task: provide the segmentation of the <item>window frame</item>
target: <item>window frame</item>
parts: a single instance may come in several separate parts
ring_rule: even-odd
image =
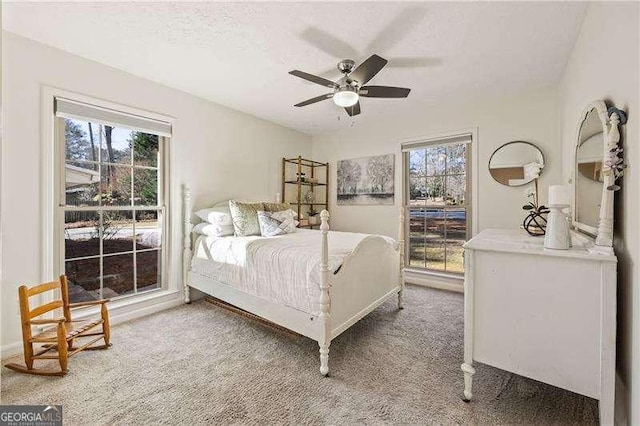
[[[111,298],[112,301],[136,296],[144,293],[167,289],[167,236],[165,231],[168,223],[165,200],[168,195],[167,190],[168,182],[165,177],[165,153],[169,138],[158,135],[158,162],[155,167],[143,166],[136,166],[133,149],[130,164],[102,162],[102,147],[98,147],[98,161],[72,161],[80,163],[97,165],[100,169],[104,166],[111,166],[129,168],[131,172],[131,203],[127,205],[103,206],[76,206],[66,204],[66,181],[65,170],[67,162],[66,155],[65,117],[55,117],[54,125],[56,133],[55,143],[58,155],[57,163],[58,171],[57,196],[58,206],[56,210],[55,231],[56,239],[59,243],[57,259],[58,263],[57,267],[59,271],[65,271],[65,264],[68,260],[65,255],[65,213],[69,211],[94,211],[98,213],[103,212],[100,221],[102,225],[104,212],[116,212],[120,211],[133,212],[132,223],[134,235],[135,231],[137,211],[158,211],[161,215],[161,220],[158,221],[161,228],[161,239],[159,248],[139,250],[136,243],[132,243],[132,249],[125,252],[109,253],[103,253],[102,246],[99,255],[81,256],[70,260],[77,261],[92,258],[99,258],[100,270],[103,270],[104,258],[122,255],[133,255],[133,293],[122,294]],[[160,251],[160,287],[139,292],[137,285],[137,253],[149,252]],[[156,170],[158,177],[157,205],[136,205],[133,198],[134,174],[135,169],[142,170]],[[102,240],[103,236],[102,226],[100,226],[98,239]],[[104,288],[102,275],[100,277],[100,291]],[[98,122],[91,122],[100,126],[106,125]],[[118,128],[114,123],[113,127]]]
[[[403,175],[403,209],[405,217],[404,226],[405,243],[404,252],[404,260],[405,270],[411,273],[427,276],[446,282],[453,280],[459,282],[456,286],[460,286],[465,273],[459,273],[414,266],[410,266],[410,213],[412,209],[421,208],[431,208],[426,204],[420,207],[410,206],[410,150],[422,149],[450,144],[451,140],[465,135],[471,138],[464,153],[466,157],[465,168],[466,193],[464,206],[466,210],[466,226],[467,240],[477,234],[478,221],[477,212],[477,194],[478,190],[477,161],[478,157],[477,128],[446,132],[426,137],[403,140],[401,144]],[[458,205],[432,207],[444,211],[461,207]],[[449,176],[445,174],[441,176]]]
[[[55,114],[55,99],[59,97],[104,108],[165,122],[173,127],[175,119],[172,117],[48,86],[43,86],[41,94],[41,195],[41,247],[40,270],[41,282],[54,280],[64,269],[64,240],[63,217],[61,218],[60,192],[64,185],[64,168],[65,156],[64,143],[64,127],[56,125],[58,118]],[[162,191],[158,194],[158,198],[162,197],[163,203],[161,254],[161,288],[127,295],[113,299],[110,310],[117,316],[128,319],[178,305],[181,301],[180,294],[181,283],[173,283],[170,279],[174,266],[170,262],[172,226],[171,191],[171,143],[173,137],[158,136],[164,152],[157,166],[162,178]],[[91,313],[96,309],[89,307],[76,314],[79,319]],[[51,300],[52,295],[44,294],[39,298],[43,303]],[[160,206],[154,206],[153,210],[160,210]],[[125,206],[130,211],[135,207]],[[58,133],[63,133],[61,140]]]

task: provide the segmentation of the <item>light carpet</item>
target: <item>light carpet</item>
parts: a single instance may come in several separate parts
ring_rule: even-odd
[[[291,336],[203,301],[183,306],[113,327],[112,334],[113,347],[105,351],[83,352],[71,358],[68,375],[62,379],[22,375],[3,368],[1,382],[1,400],[3,404],[63,404],[65,425],[111,424],[380,424],[384,423],[431,424],[596,423],[598,412],[595,400],[483,365],[478,365],[474,381],[475,400],[469,404],[462,401],[463,376],[460,370],[463,351],[463,300],[460,294],[407,285],[405,310],[399,311],[395,300],[389,301],[352,327],[332,342],[330,349],[331,377],[320,376],[317,343],[303,337]]]

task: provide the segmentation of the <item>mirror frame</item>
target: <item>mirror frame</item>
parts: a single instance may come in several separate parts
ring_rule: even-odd
[[[578,202],[577,185],[579,171],[577,165],[578,157],[578,153],[580,146],[580,136],[582,127],[588,116],[591,111],[595,110],[602,125],[603,149],[603,160],[606,150],[606,140],[608,132],[608,128],[607,124],[608,120],[606,104],[601,100],[595,100],[587,105],[580,116],[577,128],[573,167],[572,186],[573,193],[572,218],[573,226],[578,230],[593,237],[597,237],[599,228],[577,221],[577,206]],[[604,179],[602,183],[605,191],[606,191]],[[602,199],[601,204],[602,207]]]
[[[510,185],[500,182],[495,178],[491,172],[491,166],[490,168],[491,161],[497,152],[501,149],[509,145],[517,143],[521,143],[530,145],[536,149],[541,154],[543,163],[543,167],[539,173],[538,178],[543,172],[546,165],[546,159],[542,150],[538,146],[531,142],[518,140],[514,140],[503,144],[494,150],[488,161],[487,166],[489,173],[493,180],[498,183],[504,186],[514,188],[521,187],[532,183],[536,179],[532,179],[531,181],[518,185]]]
[[[605,162],[610,151],[618,147],[620,136],[618,125],[626,123],[626,113],[614,107],[608,108],[603,100],[596,100],[589,103],[583,111],[578,123],[573,161],[572,188],[573,193],[572,222],[574,228],[596,239],[595,244],[599,246],[612,247],[613,243],[614,197],[614,191],[607,188],[614,184],[615,178],[611,172],[604,175],[598,225],[594,227],[578,221],[576,217],[577,196],[576,185],[579,171],[577,165],[578,152],[580,145],[580,133],[583,124],[590,112],[595,109],[601,122],[603,131],[603,163]]]

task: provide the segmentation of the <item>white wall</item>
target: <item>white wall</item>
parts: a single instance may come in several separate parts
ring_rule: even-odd
[[[330,162],[330,208],[332,229],[385,234],[393,237],[397,235],[399,209],[402,202],[402,167],[400,151],[400,140],[427,137],[445,132],[473,128],[478,128],[478,157],[476,177],[479,189],[478,202],[478,230],[494,227],[507,227],[518,228],[526,215],[521,207],[528,201],[524,196],[525,187],[507,187],[496,182],[490,175],[488,169],[489,158],[496,148],[509,141],[520,140],[532,142],[543,151],[547,164],[540,178],[540,201],[546,201],[547,185],[561,183],[561,153],[558,131],[557,97],[555,89],[546,89],[502,99],[479,100],[461,105],[443,105],[415,111],[411,116],[375,121],[365,121],[358,118],[355,126],[338,132],[313,137],[313,155],[316,160]],[[395,183],[396,193],[394,206],[336,206],[336,160],[396,153]],[[367,102],[385,102],[385,100],[365,99],[362,104],[365,115]],[[403,101],[389,100],[390,104]]]
[[[191,185],[196,207],[233,197],[249,199],[274,199],[280,187],[281,156],[310,156],[311,141],[309,136],[221,106],[12,34],[3,32],[3,81],[4,131],[2,155],[1,219],[2,223],[1,344],[4,349],[21,340],[16,289],[21,283],[34,284],[40,281],[41,210],[40,205],[41,181],[39,168],[41,88],[46,85],[175,117],[171,150],[171,259],[169,284],[175,288],[181,285],[180,271],[181,257],[181,183]]]
[[[626,399],[626,404],[630,409],[630,424],[640,424],[640,289],[638,285],[640,274],[640,228],[638,224],[640,192],[639,99],[639,18],[640,8],[637,2],[595,2],[590,5],[560,86],[560,114],[562,118],[562,137],[564,157],[564,175],[568,180],[573,170],[573,160],[579,115],[591,100],[604,99],[629,113],[629,121],[622,129],[622,143],[629,168],[622,182],[623,189],[616,193],[616,210],[615,249],[619,259],[618,306],[618,368],[627,387],[627,395],[617,395]]]

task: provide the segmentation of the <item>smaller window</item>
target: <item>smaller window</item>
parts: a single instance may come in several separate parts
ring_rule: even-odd
[[[472,136],[466,135],[461,137],[430,142],[403,144],[405,174],[407,181],[405,188],[405,197],[407,209],[407,228],[409,232],[405,250],[407,267],[454,274],[464,273],[462,244],[468,239],[470,231],[470,208],[468,194],[470,171],[469,151]]]

